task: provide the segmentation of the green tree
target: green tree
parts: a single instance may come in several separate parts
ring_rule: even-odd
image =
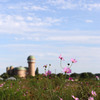
[[[6,73],[4,73],[0,76],[5,79],[9,77],[10,76]]]
[[[80,76],[81,79],[85,79],[89,78],[89,75],[88,74],[84,72],[85,73],[81,73]]]
[[[89,77],[90,78],[94,78],[96,76],[90,72],[87,72],[87,73]]]
[[[39,70],[37,66],[35,73],[35,75],[38,75],[39,74]]]
[[[80,77],[79,76],[79,74],[75,73],[73,73],[69,76],[76,78]]]

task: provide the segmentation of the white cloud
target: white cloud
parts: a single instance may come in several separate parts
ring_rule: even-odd
[[[43,7],[37,6],[31,6],[31,9],[34,10],[40,10],[44,11],[47,10],[47,7]]]
[[[52,4],[56,6],[58,6],[58,8],[65,9],[73,9],[77,7],[77,4],[73,4],[71,0],[66,0],[68,1],[62,0],[48,0],[48,3]]]
[[[99,44],[100,42],[100,36],[96,36],[94,35],[99,35],[100,31],[83,31],[77,30],[67,31],[52,29],[48,29],[48,26],[52,25],[56,25],[56,24],[61,22],[62,20],[61,18],[57,19],[58,18],[47,17],[43,19],[43,18],[36,17],[35,15],[31,16],[26,16],[26,17],[15,15],[0,15],[0,34],[12,34],[10,33],[15,34],[21,34],[20,39],[19,36],[14,39],[17,40],[24,40],[45,41],[60,41],[70,43],[74,42],[77,43],[82,43],[86,44],[86,43],[90,44],[88,43]],[[94,22],[91,20],[86,20],[86,22],[90,23]],[[31,20],[31,22],[27,22],[27,20]],[[26,33],[28,33],[31,32],[29,36],[29,34]],[[37,34],[37,36],[33,36],[36,34]],[[84,35],[84,36],[81,35],[85,34]]]
[[[61,19],[54,18],[50,17],[47,17],[45,20],[45,22],[53,24],[56,23],[61,22]]]
[[[22,46],[23,48],[22,49],[25,47],[33,47],[31,48],[36,47],[42,47],[40,45],[30,44],[6,44],[4,45],[0,45],[0,48],[15,48],[13,49],[19,48],[19,50]]]
[[[23,9],[28,10],[29,10],[29,7],[25,6],[24,5]]]
[[[13,6],[9,6],[8,9],[15,9],[17,7]]]
[[[10,5],[12,4],[8,5],[8,9],[14,10],[18,10],[23,11],[23,10],[30,11],[28,10],[34,11],[32,10],[37,11],[48,11],[49,10],[47,6],[36,5],[32,2],[28,1],[24,2],[17,3],[13,5],[14,4]]]
[[[0,0],[0,2],[8,2],[10,0]]]
[[[16,16],[18,15],[14,16],[16,20],[18,20],[23,21],[24,19],[24,17],[20,16]]]
[[[33,19],[33,18],[29,16],[28,15],[27,20],[32,21]]]
[[[100,36],[96,36],[92,35],[92,36],[87,35],[81,36],[83,35],[74,36],[76,35],[71,36],[73,35],[70,36],[66,34],[65,36],[64,34],[60,35],[58,34],[56,33],[54,37],[53,35],[52,37],[52,34],[48,34],[48,35],[44,33],[43,35],[41,32],[41,35],[35,36],[34,34],[30,34],[30,36],[28,35],[22,35],[22,38],[21,35],[18,39],[18,37],[15,37],[15,41],[16,40],[20,41],[18,40],[22,41],[24,40],[25,42],[25,40],[32,41],[41,41],[41,42],[45,41],[46,42],[57,43],[61,42],[61,44],[65,43],[64,44],[66,43],[71,44],[76,44],[74,45],[80,44],[84,44],[85,45],[89,44],[90,45],[95,45],[93,44],[99,45],[100,43]],[[56,34],[58,35],[56,37]]]
[[[91,4],[85,4],[84,7],[89,10],[91,11],[95,9],[99,10],[100,8],[100,3],[93,3]]]
[[[86,23],[93,23],[93,20],[85,20]]]
[[[99,11],[100,7],[100,3],[96,3],[94,0],[92,3],[92,0],[86,1],[88,0],[43,0],[45,1],[41,2],[41,4],[36,3],[38,4],[33,3],[35,2],[30,1],[22,2],[18,3],[18,2],[15,4],[12,3],[12,4],[7,5],[7,8],[11,10],[15,10],[19,11],[23,13],[24,12],[35,11],[39,12],[37,11],[44,11],[42,12],[47,11],[45,12],[50,11],[51,12],[56,11],[56,9],[54,10],[52,6],[55,6],[55,8],[65,10],[67,9],[68,11],[68,9],[73,10],[77,10],[75,9],[82,10],[87,10],[91,11],[95,9],[97,10],[98,9]]]
[[[42,18],[36,17],[35,15],[29,16],[27,16],[23,17],[25,16],[13,15],[0,15],[0,33],[16,33],[14,34],[18,33],[18,34],[22,33],[20,34],[31,31],[32,30],[34,32],[36,28],[38,32],[38,27],[42,29],[43,27],[47,27],[53,25],[58,25],[56,24],[60,23],[61,19],[59,18],[60,19],[50,17]]]
[[[40,41],[41,39],[39,35],[39,37],[35,36],[36,37],[32,36],[34,37],[26,36],[24,37],[18,37],[20,38],[16,37],[14,38],[15,40],[20,41],[27,40],[36,41]]]
[[[100,7],[100,3],[95,3],[94,1],[90,0],[89,1],[85,0],[76,0],[78,1],[72,0],[48,0],[48,3],[55,6],[59,9],[59,8],[62,9],[67,9],[76,10],[74,9],[86,10],[86,9],[90,11],[94,10],[95,8],[97,10],[98,9],[99,11]]]
[[[0,48],[6,48],[11,50],[11,52],[14,50],[19,49],[20,51],[24,51],[23,53],[24,53],[26,49],[27,51],[27,48],[32,51],[28,52],[34,54],[35,54],[39,56],[39,54],[41,55],[52,57],[52,56],[54,57],[58,57],[60,54],[61,52],[62,56],[66,57],[64,58],[69,57],[68,59],[70,59],[72,57],[81,57],[82,59],[86,57],[86,59],[88,59],[92,60],[89,58],[93,57],[94,60],[95,57],[99,58],[100,56],[99,54],[98,56],[100,49],[100,47],[93,47],[79,46],[71,46],[73,45],[69,46],[71,45],[67,46],[62,46],[60,50],[60,48],[58,44],[56,47],[53,45],[41,44],[43,45],[37,44],[6,44],[4,45],[0,45]],[[44,50],[44,52],[40,50],[44,49],[43,48],[47,50]],[[54,49],[53,50],[53,51],[50,50]],[[62,52],[59,51],[61,50]],[[45,59],[47,59],[46,57]],[[99,60],[98,58],[97,60]],[[24,50],[23,49],[24,47]],[[33,49],[34,48],[36,49]]]
[[[71,43],[81,43],[88,44],[86,43],[91,44],[100,44],[100,36],[86,36],[88,35],[84,36],[69,36],[65,35],[67,36],[56,36],[52,37],[52,36],[45,39],[49,41],[49,40],[52,41],[61,41]]]

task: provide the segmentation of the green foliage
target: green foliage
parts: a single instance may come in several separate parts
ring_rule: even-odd
[[[0,76],[5,79],[9,77],[10,76],[6,73],[4,73]]]
[[[81,73],[80,75],[80,79],[85,79],[89,78],[89,75],[86,73]]]
[[[38,75],[39,74],[39,70],[37,66],[35,73],[35,75]]]
[[[26,78],[29,79],[33,79],[35,77],[31,75],[27,75]]]
[[[62,73],[58,73],[57,76],[57,77],[61,77],[59,78],[63,77],[63,74]]]
[[[87,72],[89,78],[94,78],[96,76],[90,72]]]
[[[95,76],[99,76],[100,78],[100,73],[96,73]]]
[[[87,79],[91,80],[94,80],[95,79],[95,75],[89,72],[83,72],[85,73],[81,73],[80,76],[79,80],[89,80]]]
[[[0,84],[4,84],[4,85],[0,87],[0,100],[60,100],[60,98],[63,98],[63,100],[73,100],[72,95],[79,98],[79,100],[87,100],[90,95],[91,97],[91,91],[94,90],[97,94],[97,95],[94,100],[100,100],[100,85],[100,81],[92,80],[84,81],[86,80],[78,81],[70,81],[65,77],[66,75],[59,74],[62,75],[59,77],[54,74],[50,75],[52,76],[45,77],[41,74],[38,75],[34,77],[30,76],[29,76],[25,79],[21,79],[20,77],[20,81],[18,78],[16,81],[0,81]]]
[[[12,76],[14,77],[18,80],[19,80],[23,79],[17,75]]]
[[[79,74],[75,73],[72,73],[70,76],[74,78],[79,78]]]

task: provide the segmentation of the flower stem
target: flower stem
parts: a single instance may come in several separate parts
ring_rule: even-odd
[[[69,68],[71,68],[71,67],[73,63],[72,62]]]

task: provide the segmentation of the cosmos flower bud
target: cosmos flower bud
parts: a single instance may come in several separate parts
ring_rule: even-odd
[[[64,59],[60,54],[59,59],[64,61]]]

